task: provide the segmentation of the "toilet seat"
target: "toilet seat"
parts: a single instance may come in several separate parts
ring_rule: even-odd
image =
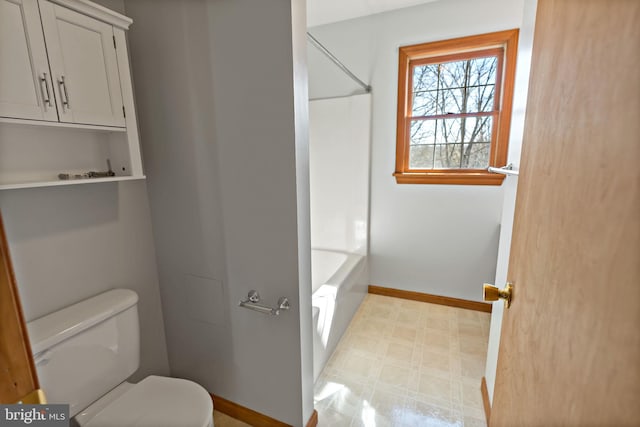
[[[132,386],[87,422],[83,427],[205,427],[213,427],[213,406],[211,398],[204,388],[197,384],[188,380],[155,376],[150,376]]]

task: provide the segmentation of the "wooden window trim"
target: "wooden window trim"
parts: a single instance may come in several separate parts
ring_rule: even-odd
[[[408,127],[412,118],[409,113],[412,109],[410,91],[412,66],[453,60],[464,57],[473,57],[473,52],[478,50],[478,57],[493,49],[504,49],[504,56],[498,60],[503,62],[497,71],[497,81],[495,98],[499,108],[484,115],[493,114],[495,118],[493,126],[489,166],[498,167],[506,165],[514,88],[518,37],[518,29],[502,31],[429,43],[401,47],[399,51],[396,161],[394,176],[398,184],[443,184],[466,185],[501,185],[505,175],[494,174],[482,169],[438,169],[418,170],[409,168],[409,150]],[[448,115],[449,119],[455,115]]]

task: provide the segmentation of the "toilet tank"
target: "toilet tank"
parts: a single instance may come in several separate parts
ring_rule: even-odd
[[[123,289],[115,289],[80,302],[30,322],[27,326],[40,386],[44,390],[48,403],[66,403],[70,405],[70,416],[73,416],[123,382],[136,371],[139,365],[139,332],[137,306],[138,296],[134,291]]]

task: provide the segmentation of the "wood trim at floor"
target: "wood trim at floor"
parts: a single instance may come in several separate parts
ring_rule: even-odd
[[[369,285],[368,289],[368,293],[405,299],[437,304],[472,310],[491,313],[492,309],[492,304],[449,297],[440,296],[429,294],[383,287],[373,285]]]
[[[314,410],[308,422],[307,421],[306,427],[317,427],[318,423],[318,414],[317,410],[314,409]]]
[[[214,409],[231,417],[246,423],[254,427],[291,427],[290,425],[240,405],[216,395],[211,394],[214,404]],[[318,422],[318,414],[315,409],[305,427],[316,427]]]
[[[481,392],[487,425],[489,425],[491,408],[491,405],[489,397],[488,389],[486,381],[486,379],[483,375],[481,382]]]

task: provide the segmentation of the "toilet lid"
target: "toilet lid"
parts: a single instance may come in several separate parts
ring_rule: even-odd
[[[213,404],[210,396],[204,388],[193,382],[181,379],[153,376],[149,376],[137,384],[118,398],[87,423],[87,427],[206,427],[210,425],[213,414]]]

